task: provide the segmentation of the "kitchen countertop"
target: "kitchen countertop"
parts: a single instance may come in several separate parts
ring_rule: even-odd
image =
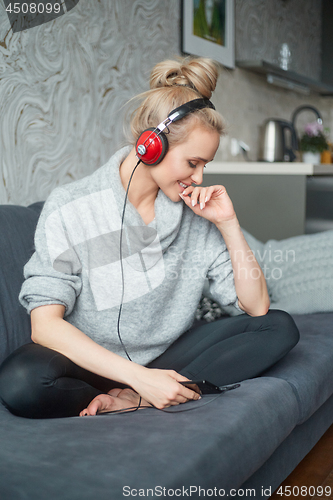
[[[231,162],[213,161],[207,165],[204,174],[246,174],[289,175],[333,175],[333,164],[313,164],[301,162],[245,162]]]

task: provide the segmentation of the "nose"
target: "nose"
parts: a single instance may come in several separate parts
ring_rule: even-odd
[[[197,165],[195,172],[191,175],[191,179],[194,184],[196,184],[200,185],[202,183],[203,179],[203,168],[199,168]]]

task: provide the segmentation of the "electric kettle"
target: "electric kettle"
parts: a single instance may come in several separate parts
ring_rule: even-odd
[[[262,133],[261,144],[260,160],[270,162],[291,162],[295,160],[296,156],[293,150],[297,150],[297,138],[294,126],[291,122],[279,119],[268,119],[264,124]]]

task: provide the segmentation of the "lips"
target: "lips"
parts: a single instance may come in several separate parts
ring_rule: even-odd
[[[184,189],[186,189],[189,185],[190,187],[190,184],[186,184],[180,181],[178,181],[178,184]]]

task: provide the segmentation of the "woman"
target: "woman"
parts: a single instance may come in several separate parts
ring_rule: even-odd
[[[214,158],[223,129],[222,119],[208,100],[215,89],[218,73],[212,60],[164,61],[152,70],[149,90],[132,118],[133,147],[121,149],[107,163],[90,176],[54,190],[45,204],[36,229],[34,254],[24,269],[25,280],[18,298],[31,314],[32,343],[21,347],[6,359],[0,370],[0,397],[10,411],[23,417],[42,418],[94,415],[101,412],[151,406],[161,409],[200,398],[197,386],[187,387],[180,382],[205,379],[219,386],[257,376],[287,353],[298,342],[298,331],[292,318],[284,311],[269,311],[269,300],[264,276],[241,231],[231,200],[223,186],[200,187],[204,166]],[[210,279],[210,294],[222,305],[233,306],[236,315],[191,330],[206,278]],[[205,105],[173,120],[167,118],[172,110],[198,99]],[[161,136],[165,142],[157,161],[147,158]],[[165,126],[166,138],[160,132]]]

